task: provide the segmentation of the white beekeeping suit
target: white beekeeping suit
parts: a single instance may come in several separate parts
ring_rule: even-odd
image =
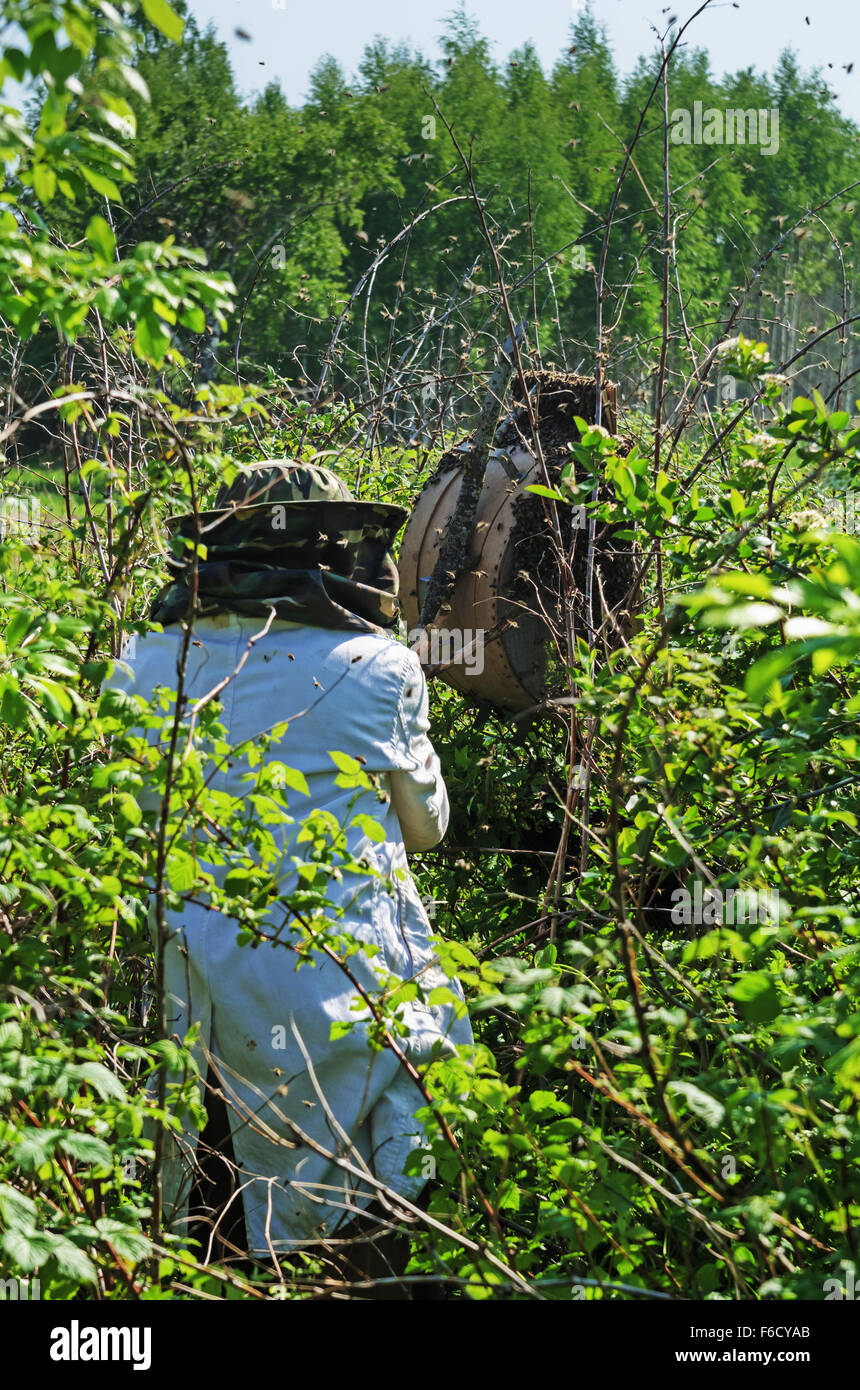
[[[378,952],[360,950],[343,962],[318,952],[315,965],[300,964],[290,947],[289,910],[277,902],[262,927],[279,941],[239,947],[236,920],[197,902],[169,912],[164,964],[168,1033],[182,1039],[193,1024],[200,1024],[197,1062],[203,1079],[210,1060],[227,1102],[249,1251],[265,1255],[328,1236],[377,1194],[376,1182],[411,1199],[419,1194],[427,1177],[402,1172],[409,1152],[425,1142],[415,1111],[427,1103],[410,1071],[473,1041],[464,1005],[410,1000],[401,1006],[400,1051],[369,1046],[367,1006],[355,1007],[360,990],[377,997],[380,969],[404,981],[417,976],[424,992],[447,985],[462,1002],[460,984],[444,976],[429,941],[430,924],[408,869],[406,854],[434,846],[446,832],[449,805],[439,763],[428,737],[427,688],[415,653],[366,623],[357,631],[273,619],[227,610],[196,618],[184,676],[186,710],[220,684],[221,720],[231,745],[248,747],[275,724],[288,720],[286,732],[262,757],[302,772],[308,792],[288,791],[290,821],[269,828],[283,852],[276,874],[281,899],[301,886],[299,865],[308,851],[299,834],[309,812],[327,812],[345,830],[348,856],[373,868],[373,874],[344,871],[327,889],[335,931]],[[175,621],[130,642],[108,685],[147,697],[159,686],[175,690],[183,643],[183,624]],[[175,1229],[183,1229],[197,1133],[186,1119],[182,1137],[170,1145],[164,1175],[165,1207]],[[248,797],[248,762],[239,755],[220,764],[210,785],[234,798]],[[333,751],[357,759],[378,787],[357,790],[339,784]]]

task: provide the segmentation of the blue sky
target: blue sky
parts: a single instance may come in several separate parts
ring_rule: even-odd
[[[334,54],[348,75],[353,73],[366,43],[377,34],[407,42],[431,58],[438,56],[437,43],[444,18],[456,8],[455,0],[190,0],[190,9],[202,27],[211,20],[228,45],[240,88],[247,94],[278,78],[289,101],[297,104],[305,96],[309,72],[322,54]],[[688,33],[694,45],[708,49],[717,74],[751,65],[769,72],[784,48],[793,48],[805,68],[819,65],[842,110],[860,124],[860,3],[856,0],[741,0],[736,9],[730,0],[721,0],[702,15]],[[548,69],[566,46],[569,25],[583,4],[579,0],[466,0],[466,11],[476,17],[499,62],[524,40],[531,39]],[[683,20],[698,7],[691,1],[664,9],[659,0],[594,0],[595,17],[606,26],[620,70],[626,73],[654,43],[653,26],[662,26],[671,12]],[[236,27],[250,34],[250,41],[235,37]],[[854,60],[854,71],[848,74],[843,67]]]

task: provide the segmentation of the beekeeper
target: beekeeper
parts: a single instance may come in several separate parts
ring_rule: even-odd
[[[440,984],[453,990],[458,1002],[433,1005],[416,998],[401,1007],[407,1030],[400,1047],[415,1068],[473,1041],[460,985],[443,975],[428,938],[429,920],[408,870],[406,854],[436,845],[447,829],[448,803],[439,761],[428,739],[428,692],[417,656],[389,635],[397,617],[397,573],[388,551],[407,514],[395,505],[356,501],[333,473],[318,467],[268,461],[243,467],[209,513],[173,520],[173,535],[201,538],[207,553],[198,563],[192,635],[184,678],[186,709],[220,684],[221,718],[231,745],[248,745],[279,721],[289,720],[285,735],[262,756],[303,773],[309,794],[289,793],[290,816],[279,829],[284,852],[276,879],[282,900],[300,883],[295,861],[308,852],[298,835],[308,812],[327,811],[345,831],[349,857],[373,867],[375,874],[348,872],[328,881],[334,929],[379,952],[361,950],[342,964],[321,952],[300,968],[289,943],[289,905],[281,900],[263,927],[282,943],[240,948],[235,920],[198,902],[169,913],[164,963],[168,1032],[179,1039],[199,1023],[198,1066],[209,1084],[207,1138],[228,1155],[235,1179],[230,1190],[230,1229],[241,1246],[235,1217],[240,1212],[248,1251],[263,1257],[331,1236],[379,1195],[377,1184],[414,1200],[426,1183],[425,1174],[403,1175],[407,1155],[426,1141],[414,1112],[426,1103],[402,1059],[390,1047],[370,1048],[365,1014],[355,1012],[356,985],[378,994],[380,965],[400,980],[418,976],[424,992]],[[160,685],[175,690],[190,603],[187,550],[171,560],[172,580],[154,603],[151,618],[163,628],[132,639],[108,684],[149,698]],[[163,1190],[173,1229],[187,1229],[198,1134],[187,1119],[165,1162]],[[247,761],[238,757],[220,763],[211,785],[233,797],[248,796]],[[359,792],[339,785],[332,750],[356,758],[379,787]],[[217,1218],[225,1199],[213,1178],[209,1205]],[[332,1025],[358,1019],[360,1025],[332,1035]],[[365,814],[382,827],[384,839],[369,833]],[[201,1210],[199,1172],[193,1210]],[[220,1091],[228,1120],[216,1110]]]

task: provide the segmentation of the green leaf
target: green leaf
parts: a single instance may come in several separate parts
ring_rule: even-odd
[[[718,575],[715,580],[716,585],[731,592],[745,594],[764,599],[770,599],[772,592],[772,585],[765,575],[740,571],[734,571]]]
[[[249,894],[252,883],[251,872],[246,868],[234,868],[226,876],[224,882],[224,891],[228,896],[245,898]]]
[[[134,345],[138,355],[154,365],[160,365],[170,343],[170,334],[155,313],[144,313],[137,320],[135,330]]]
[[[0,1024],[0,1050],[19,1052],[23,1042],[23,1034],[20,1023],[14,1019],[8,1019]]]
[[[520,1189],[512,1179],[506,1179],[500,1186],[496,1200],[496,1205],[499,1209],[519,1211],[521,1203],[520,1196]]]
[[[552,499],[558,501],[563,501],[567,500],[562,493],[555,489],[549,488],[540,484],[530,484],[526,486],[525,490],[536,495]]]
[[[169,855],[166,866],[168,881],[175,892],[184,892],[189,890],[195,881],[196,875],[196,866],[193,858],[190,854],[176,847]]]
[[[310,795],[310,790],[305,776],[301,771],[278,763],[275,774],[279,784],[306,795]]]
[[[0,1184],[0,1221],[7,1227],[27,1227],[32,1228],[37,1210],[36,1203],[29,1197],[7,1184]]]
[[[60,724],[65,724],[68,715],[72,709],[72,702],[68,691],[57,682],[44,679],[33,679],[31,683],[37,698],[41,701],[46,713],[55,721]]]
[[[757,601],[708,610],[703,615],[703,622],[706,626],[727,627],[736,627],[743,629],[767,626],[781,619],[784,613],[776,604]]]
[[[123,64],[120,68],[123,77],[129,86],[144,102],[150,102],[150,94],[149,89],[144,79],[133,66]]]
[[[535,1090],[529,1097],[529,1107],[535,1114],[553,1114],[568,1113],[569,1108],[566,1103],[560,1100],[551,1090]]]
[[[668,1084],[667,1090],[672,1094],[678,1094],[683,1096],[692,1112],[704,1120],[710,1127],[714,1128],[720,1124],[725,1114],[725,1108],[716,1098],[691,1083],[683,1081],[673,1081]]]
[[[59,1147],[72,1158],[81,1163],[111,1170],[112,1166],[111,1150],[103,1140],[87,1133],[68,1130],[62,1132],[59,1139]]]
[[[54,1238],[51,1254],[57,1262],[61,1274],[76,1281],[86,1283],[95,1283],[97,1279],[97,1273],[94,1265],[85,1252],[63,1237],[58,1236]]]
[[[114,260],[116,244],[115,236],[111,227],[104,218],[97,214],[89,220],[86,230],[86,237],[91,246],[106,260]]]
[[[184,19],[177,15],[173,9],[163,0],[142,0],[143,10],[148,20],[168,38],[175,42],[180,42],[184,29]]]
[[[31,1271],[45,1264],[53,1253],[54,1240],[49,1233],[30,1229],[16,1228],[6,1231],[0,1237],[0,1246],[8,1258],[16,1267],[25,1271]]]
[[[95,1222],[96,1229],[103,1238],[110,1243],[121,1257],[135,1264],[149,1256],[152,1248],[149,1240],[143,1233],[126,1223],[109,1217],[102,1217]]]
[[[116,801],[117,812],[128,825],[135,826],[139,825],[142,819],[142,811],[136,800],[127,791],[117,794]]]
[[[31,610],[23,606],[18,611],[13,613],[6,627],[4,636],[7,647],[16,649],[32,627],[38,620]]]
[[[731,996],[738,1004],[740,1011],[747,1020],[756,1023],[768,1023],[780,1013],[781,1007],[778,994],[771,977],[764,972],[753,972],[742,977],[732,988]]]
[[[759,702],[763,700],[774,683],[792,664],[794,654],[792,648],[782,647],[768,653],[756,662],[747,673],[745,680],[745,690],[750,699]]]
[[[38,1169],[52,1158],[59,1136],[59,1131],[46,1129],[40,1130],[28,1129],[23,1131],[20,1138],[15,1141],[13,1148],[14,1160],[17,1166],[25,1170]]]
[[[99,1063],[93,1061],[83,1063],[75,1067],[74,1071],[76,1076],[83,1082],[92,1086],[103,1100],[113,1098],[123,1102],[126,1098],[124,1088],[118,1078],[106,1067]]]
[[[82,164],[79,166],[81,174],[95,191],[107,198],[118,201],[120,197],[119,190],[115,182],[102,173]]]
[[[384,842],[386,838],[385,830],[378,822],[366,814],[360,813],[354,817],[352,823],[358,826],[370,840],[379,843]]]
[[[329,756],[341,772],[354,775],[362,771],[361,765],[357,759],[341,752],[333,751],[329,750],[328,756]]]
[[[46,203],[52,200],[56,192],[57,179],[54,170],[45,164],[35,164],[32,170],[32,185],[40,202]]]
[[[27,725],[30,715],[30,706],[13,684],[7,683],[3,692],[2,701],[0,701],[0,719],[9,728],[21,729]]]

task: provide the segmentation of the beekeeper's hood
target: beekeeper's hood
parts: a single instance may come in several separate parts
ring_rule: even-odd
[[[397,619],[398,572],[388,550],[407,517],[406,509],[390,504],[356,500],[331,470],[285,460],[268,460],[243,466],[230,485],[221,488],[211,511],[168,519],[173,555],[168,564],[174,579],[155,599],[150,618],[166,626],[189,615],[189,582],[193,568],[191,551],[180,543],[183,538],[199,541],[206,549],[205,558],[198,559],[195,616],[203,617],[227,610],[250,616],[267,617],[273,607],[278,618],[312,626],[370,631],[394,627]]]

